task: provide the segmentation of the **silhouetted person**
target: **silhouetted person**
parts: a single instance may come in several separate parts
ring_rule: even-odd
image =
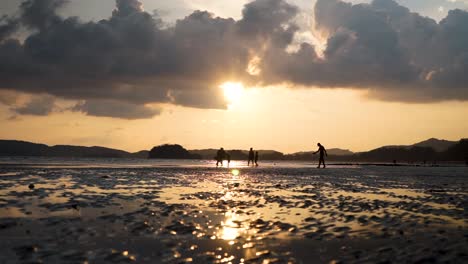
[[[251,161],[253,166],[254,164],[254,153],[253,148],[250,148],[250,149],[248,157],[248,166],[250,166]]]
[[[255,165],[258,166],[259,153],[257,150],[255,153]]]
[[[320,166],[323,162],[323,168],[327,167],[326,166],[325,163],[324,156],[328,156],[325,148],[319,143],[317,143],[317,146],[320,148],[315,152],[313,153],[314,155],[318,153],[320,154],[319,160],[319,164],[317,168],[320,168]]]
[[[231,157],[230,154],[226,153],[226,157],[228,164],[229,167],[231,161]]]
[[[223,166],[223,160],[225,159],[226,153],[222,147],[220,150],[218,150],[216,157],[216,165],[217,167],[220,162],[221,166]]]

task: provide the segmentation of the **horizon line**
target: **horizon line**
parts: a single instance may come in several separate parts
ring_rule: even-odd
[[[206,150],[216,150],[220,148],[207,147],[203,148],[187,148],[183,145],[179,143],[165,143],[157,144],[153,146],[148,149],[143,149],[135,151],[131,151],[123,149],[101,145],[84,145],[62,144],[50,144],[24,140],[18,139],[1,139],[0,137],[0,141],[16,141],[35,144],[45,145],[49,147],[61,146],[84,147],[92,148],[93,147],[97,147],[110,149],[127,152],[128,153],[136,153],[144,151],[149,151],[153,148],[158,146],[169,145],[179,145],[183,147],[189,151]],[[385,147],[399,147],[412,146],[419,143],[430,140],[436,140],[454,142],[459,142],[464,139],[468,139],[468,135],[467,137],[462,137],[457,140],[442,139],[433,137],[407,145],[395,144],[389,144],[376,147],[372,148],[368,150],[356,151],[350,149],[338,147],[332,147],[326,149],[330,150],[333,149],[337,149],[347,151],[354,153],[366,152],[369,151]],[[261,148],[256,149],[254,150],[263,151],[274,151],[279,152],[286,155],[290,154],[294,154],[302,152],[310,152],[313,148],[310,150],[303,150],[292,152],[285,152],[278,150],[273,149]],[[242,150],[246,151],[249,147],[247,149],[237,148],[225,148],[230,151],[237,150]]]

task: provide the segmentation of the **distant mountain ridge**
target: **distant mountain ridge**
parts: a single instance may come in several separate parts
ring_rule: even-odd
[[[430,139],[422,141],[421,142],[410,145],[391,145],[381,147],[383,148],[404,148],[409,149],[413,147],[427,147],[431,148],[437,152],[442,152],[447,150],[454,145],[458,143],[459,142],[455,141],[442,140],[434,138],[430,138]]]
[[[33,156],[56,157],[101,158],[160,158],[183,159],[214,159],[217,149],[186,150],[181,145],[165,145],[154,147],[151,151],[145,150],[133,153],[121,150],[96,146],[90,147],[62,145],[51,146],[23,141],[11,140],[0,140],[0,156]],[[395,160],[399,162],[426,162],[449,161],[459,161],[468,162],[468,139],[463,139],[457,142],[432,138],[409,146],[385,146],[368,151],[355,153],[351,151],[335,148],[328,149],[328,161],[385,162],[392,162]],[[316,160],[317,156],[313,155],[313,151],[284,154],[280,152],[272,150],[259,150],[259,155],[261,160],[300,160],[307,161]],[[231,160],[246,160],[248,155],[248,150],[226,150],[231,156]]]
[[[141,156],[141,152],[135,153],[131,153],[121,150],[114,149],[96,146],[90,147],[76,146],[64,145],[48,146],[44,144],[40,144],[22,141],[12,140],[0,140],[0,156],[34,156],[57,157],[71,157],[94,158],[135,158]]]
[[[442,140],[434,138],[432,138],[415,144],[411,146],[420,147],[429,147],[433,149],[438,152],[442,152],[447,150],[451,147],[457,144],[459,142],[454,141]]]

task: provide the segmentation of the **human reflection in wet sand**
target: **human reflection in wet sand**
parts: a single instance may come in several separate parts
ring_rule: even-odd
[[[323,145],[320,144],[322,143],[317,143],[317,146],[320,148],[315,152],[313,153],[314,155],[318,153],[319,153],[320,157],[319,158],[319,164],[317,168],[320,168],[321,164],[323,164],[323,168],[327,167],[326,166],[325,163],[324,156],[328,156],[327,153],[327,152]]]

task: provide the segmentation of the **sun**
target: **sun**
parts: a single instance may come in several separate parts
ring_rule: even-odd
[[[244,87],[242,83],[230,82],[226,82],[219,87],[223,89],[224,95],[229,104],[235,104],[235,103],[240,101],[243,95],[244,91]]]

